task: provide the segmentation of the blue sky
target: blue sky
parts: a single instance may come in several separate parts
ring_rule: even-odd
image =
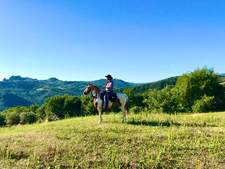
[[[71,80],[75,81],[82,80],[86,81],[104,78],[105,74],[110,74],[115,78],[121,79],[132,82],[151,82],[166,78],[183,74],[202,67],[214,68],[215,72],[221,73],[225,73],[224,62],[225,64],[225,0],[219,0],[121,0],[69,0],[65,1],[57,0],[0,0],[0,79],[7,78],[13,75],[19,75],[32,78],[45,79],[52,77],[56,77],[62,80]]]

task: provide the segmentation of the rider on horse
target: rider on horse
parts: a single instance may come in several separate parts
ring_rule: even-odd
[[[105,76],[107,79],[106,86],[102,86],[105,88],[106,92],[105,96],[104,94],[104,99],[105,107],[103,108],[107,109],[108,107],[108,99],[113,93],[113,80],[112,82],[113,77],[109,74],[106,76]]]

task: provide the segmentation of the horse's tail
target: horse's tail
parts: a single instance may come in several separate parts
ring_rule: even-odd
[[[129,105],[128,102],[129,104],[128,100],[128,96],[125,94],[124,94],[126,98],[125,108],[126,118],[128,118],[129,110]]]

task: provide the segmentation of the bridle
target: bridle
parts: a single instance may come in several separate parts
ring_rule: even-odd
[[[94,89],[94,85],[91,89],[90,93],[91,95],[91,97],[96,98],[101,97],[99,96],[98,96],[96,91]]]

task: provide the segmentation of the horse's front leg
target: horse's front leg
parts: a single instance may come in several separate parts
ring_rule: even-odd
[[[96,105],[99,115],[99,125],[102,121],[101,113],[102,111],[102,101],[101,100],[96,103],[98,103],[97,106]]]
[[[100,124],[102,120],[101,115],[101,110],[97,112],[99,112],[99,124]]]
[[[97,111],[98,109],[99,117],[99,125],[101,123],[102,119],[101,114],[102,110],[101,106],[98,106]]]

